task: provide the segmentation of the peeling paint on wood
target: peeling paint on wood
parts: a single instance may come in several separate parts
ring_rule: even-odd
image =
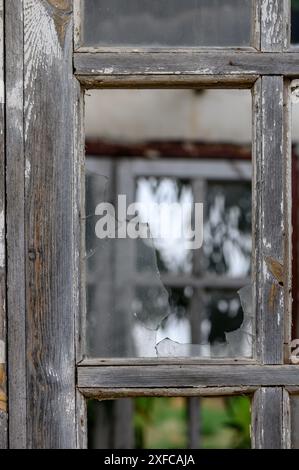
[[[268,52],[262,54],[258,52],[238,52],[232,51],[194,52],[187,54],[161,52],[157,53],[131,53],[124,51],[120,53],[106,52],[84,53],[74,52],[74,61],[75,73],[81,81],[89,79],[93,81],[95,86],[100,77],[107,81],[110,76],[115,78],[138,77],[147,77],[149,83],[150,78],[166,77],[181,78],[194,76],[200,79],[203,75],[213,80],[217,77],[225,82],[225,75],[227,81],[233,80],[247,81],[250,76],[267,75],[286,75],[295,77],[299,75],[299,64],[297,54],[291,53]]]
[[[256,199],[253,209],[254,243],[254,254],[255,258],[253,268],[255,274],[257,325],[257,351],[259,359],[264,363],[268,364],[283,363],[284,357],[284,340],[285,336],[284,325],[288,320],[289,294],[284,286],[289,285],[290,272],[287,248],[290,244],[290,220],[288,207],[289,203],[284,196],[285,188],[290,186],[288,167],[288,160],[291,156],[284,136],[284,126],[289,124],[286,119],[284,101],[284,81],[282,77],[263,77],[255,84],[254,99],[255,110],[254,119],[254,188]]]
[[[288,48],[288,43],[290,23],[289,7],[290,3],[289,0],[261,0],[261,50],[264,51],[280,52]]]

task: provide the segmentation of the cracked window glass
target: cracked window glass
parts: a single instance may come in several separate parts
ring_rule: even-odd
[[[183,0],[150,0],[85,0],[83,4],[83,14],[82,37],[84,46],[100,46],[105,47],[109,46],[138,47],[185,47],[208,46],[249,46],[251,41],[251,34],[252,0]]]
[[[164,94],[161,90],[137,92],[127,90],[122,94],[109,92],[110,106],[117,105],[121,96],[122,108],[116,115],[105,103],[106,91],[102,103],[107,110],[106,121],[97,121],[97,133],[92,126],[89,132],[97,138],[87,139],[85,210],[82,221],[85,228],[85,245],[87,332],[87,356],[109,358],[149,357],[154,358],[188,357],[197,358],[252,358],[254,339],[254,315],[252,303],[251,268],[251,144],[245,144],[250,135],[250,99],[243,102],[243,111],[249,113],[248,132],[243,130],[244,144],[234,143],[235,133],[229,129],[224,143],[224,130],[218,118],[216,129],[211,127],[211,141],[198,141],[186,137],[186,121],[173,114],[174,104],[182,99],[180,92]],[[202,103],[207,100],[215,107],[226,110],[226,94],[231,95],[231,102],[240,104],[239,99],[244,94],[228,90],[196,93],[192,91],[182,95],[198,102],[193,111],[200,114]],[[97,102],[97,93],[87,106],[87,121],[100,108],[101,100]],[[166,118],[172,119],[177,133],[170,138],[168,124],[162,130]],[[195,121],[200,135],[205,117],[211,119],[205,111],[202,118]],[[193,117],[189,127],[195,134]],[[167,96],[167,111],[162,101]],[[235,117],[234,129],[241,119]],[[143,118],[153,125],[144,126]],[[148,108],[143,107],[148,97]],[[113,126],[108,131],[107,121]]]
[[[87,171],[86,176],[86,254],[88,291],[88,342],[91,355],[118,357],[172,357],[226,357],[251,356],[253,315],[248,305],[243,310],[239,292],[229,289],[213,289],[213,283],[225,275],[227,281],[237,276],[245,281],[250,271],[251,235],[250,184],[230,183],[206,185],[207,199],[206,219],[202,218],[203,245],[197,249],[187,248],[181,231],[185,218],[179,211],[187,201],[186,209],[194,203],[192,183],[168,178],[158,179],[153,178],[132,180],[140,209],[135,226],[136,238],[128,238],[128,232],[133,220],[115,212],[110,202],[101,216],[98,211],[99,201],[106,202],[109,192],[109,181],[106,176]],[[101,239],[96,233],[99,222],[104,230],[105,237]],[[160,218],[155,211],[160,204],[165,204]],[[127,238],[115,238],[124,227]],[[98,323],[103,336],[99,338]]]

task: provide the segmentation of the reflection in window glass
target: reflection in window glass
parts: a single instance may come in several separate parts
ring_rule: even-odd
[[[250,397],[238,397],[196,398],[142,398],[99,402],[89,401],[88,409],[89,448],[98,449],[154,449],[223,448],[250,448]]]
[[[94,100],[87,100],[87,114],[96,118],[98,109],[106,108],[105,121],[95,121],[97,128],[86,126],[95,138],[93,146],[97,154],[86,158],[86,214],[85,218],[87,302],[87,355],[96,357],[252,357],[253,317],[250,273],[251,261],[251,170],[249,137],[250,133],[250,100],[244,99],[248,92],[224,90],[195,92],[191,91],[127,91],[120,93],[104,92],[94,95]],[[227,126],[227,95],[233,108],[238,107],[243,120],[231,112],[231,125]],[[243,145],[234,143],[235,123],[241,127],[238,137],[243,136]],[[196,134],[206,136],[205,142],[187,138]],[[111,109],[115,105],[120,110],[116,115]],[[110,96],[104,108],[105,96]],[[178,102],[178,113],[174,112]]]
[[[233,277],[246,276],[250,274],[251,242],[251,190],[250,183],[233,183],[209,183],[207,190],[207,214],[205,228],[205,242],[203,246],[204,256],[204,268],[211,272],[221,275],[226,274]]]
[[[181,208],[187,212],[188,206],[193,204],[194,200],[191,182],[172,178],[146,178],[142,177],[137,179],[136,186],[136,201],[142,204],[147,210],[140,213],[140,218],[143,223],[148,223],[151,233],[156,253],[159,272],[188,273],[192,272],[192,255],[191,250],[188,250],[183,242],[183,234],[184,228],[183,223],[187,224],[187,218],[181,217]],[[157,212],[156,208],[162,205],[166,206],[161,217],[157,217]],[[138,267],[144,271],[147,267],[142,259]]]
[[[163,0],[86,0],[84,6],[83,43],[90,46],[167,47],[228,46],[249,46],[251,37],[251,22],[252,0]]]

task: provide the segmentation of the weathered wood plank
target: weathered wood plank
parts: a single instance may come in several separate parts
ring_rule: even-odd
[[[98,53],[74,53],[74,60],[75,74],[86,87],[101,86],[106,83],[112,84],[112,78],[121,84],[121,80],[134,83],[133,78],[150,82],[151,86],[155,86],[155,79],[160,84],[167,81],[172,81],[176,84],[190,86],[197,81],[204,80],[215,86],[221,82],[230,85],[245,82],[249,87],[248,82],[254,82],[259,75],[274,75],[295,76],[299,74],[298,52],[283,53],[269,52],[262,53],[258,52],[190,52],[185,54],[179,53]]]
[[[4,108],[5,104],[4,81],[4,17],[3,0],[0,0],[0,449],[7,448],[8,444],[7,426],[8,422],[7,409],[7,382],[6,359],[6,272],[6,238],[5,215],[5,128],[5,112]]]
[[[264,386],[299,385],[298,366],[274,366],[228,365],[211,366],[205,365],[191,365],[185,366],[165,365],[155,366],[149,365],[147,366],[110,366],[104,367],[78,366],[78,385],[81,389],[94,387],[99,389],[106,388],[171,388],[198,387],[196,388],[215,387]]]
[[[256,360],[249,358],[202,358],[186,357],[182,358],[176,357],[171,358],[169,357],[165,358],[161,357],[157,358],[140,357],[138,358],[86,358],[77,365],[82,366],[95,366],[99,367],[112,366],[122,366],[145,365],[143,366],[152,365],[156,366],[163,365],[233,365],[237,364],[252,365],[256,364]]]
[[[254,187],[255,198],[253,210],[254,242],[254,255],[253,266],[255,291],[255,303],[257,315],[257,354],[262,363],[269,364],[282,364],[284,359],[285,322],[289,322],[291,272],[290,265],[290,240],[291,226],[289,190],[291,186],[290,173],[290,162],[291,154],[285,134],[285,121],[288,125],[285,108],[284,82],[282,77],[264,77],[257,82],[254,92]]]
[[[76,421],[75,359],[75,312],[78,307],[74,291],[77,287],[77,273],[74,260],[76,254],[73,235],[74,223],[74,147],[75,122],[74,117],[74,85],[72,62],[73,34],[72,1],[34,0],[24,0],[24,65],[25,127],[26,185],[25,192],[26,202],[25,209],[26,289],[26,302],[27,396],[27,424],[28,436],[26,444],[28,448],[75,448],[77,444]]]
[[[25,171],[23,117],[23,0],[10,0],[5,2],[5,45],[6,67],[6,179],[7,205],[7,279],[8,291],[7,295],[8,341],[8,351],[9,373],[8,377],[9,389],[9,448],[26,448],[27,439],[26,432],[27,417],[26,412],[26,371],[25,328],[26,321],[25,316],[25,296],[24,231],[24,195]]]
[[[261,0],[261,50],[264,51],[281,52],[289,47],[290,27],[290,11],[289,13],[290,4],[290,0]]]
[[[84,397],[99,400],[110,400],[129,397],[133,398],[136,397],[195,397],[232,396],[236,395],[253,394],[258,387],[240,386],[238,387],[215,387],[193,388],[186,387],[180,388],[176,387],[168,388],[158,388],[160,387],[152,388],[82,388],[80,389]]]
[[[85,294],[85,290],[82,286],[83,279],[85,279],[80,247],[84,246],[85,238],[84,224],[81,219],[81,211],[84,206],[83,200],[85,193],[85,144],[84,111],[84,93],[78,81],[74,79],[74,143],[73,174],[73,231],[74,237],[73,244],[74,250],[73,259],[74,263],[73,270],[74,276],[73,303],[75,307],[75,335],[76,357],[76,363],[81,362],[86,351],[85,341],[86,333],[86,314],[85,309],[86,303]],[[77,448],[87,448],[87,408],[85,398],[77,390],[76,403]]]
[[[260,388],[255,392],[252,405],[252,420],[251,424],[252,430],[252,438],[253,448],[260,449],[281,449],[290,448],[290,415],[288,394],[284,390],[283,388],[278,387],[274,388]]]

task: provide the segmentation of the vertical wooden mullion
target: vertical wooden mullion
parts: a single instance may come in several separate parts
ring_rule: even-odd
[[[7,429],[8,420],[7,413],[7,390],[6,351],[6,265],[6,238],[5,215],[5,126],[4,110],[5,102],[4,77],[4,5],[3,0],[0,0],[0,449],[8,448]]]
[[[24,69],[23,46],[23,0],[5,0],[5,52],[6,68],[5,72],[6,90],[6,198],[7,224],[7,287],[8,348],[7,346],[9,401],[9,448],[26,448],[27,440],[26,360],[25,315],[25,290],[24,217],[25,158],[24,153],[24,128],[23,73]]]
[[[291,201],[290,197],[291,185],[291,167],[289,103],[287,85],[282,76],[263,76],[256,82],[253,92],[253,122],[254,202],[253,206],[254,234],[253,270],[254,276],[254,301],[256,312],[256,357],[263,364],[283,364],[288,350],[285,345],[289,340],[290,311],[291,301],[290,295],[291,277]],[[252,423],[252,436],[253,446],[257,448],[288,448],[290,444],[289,421],[289,402],[287,392],[281,387],[258,388],[253,400]],[[266,52],[281,52],[287,48],[289,31],[288,23],[290,2],[286,0],[261,0],[261,51]]]
[[[283,388],[279,387],[271,388],[259,388],[255,393],[252,404],[252,447],[256,449],[287,449],[291,447],[290,440],[290,412],[289,395]]]
[[[75,100],[72,56],[73,52],[73,26],[72,1],[24,0],[24,80],[21,84],[24,95],[24,119],[25,169],[25,196],[26,344],[27,435],[26,448],[77,448],[75,369],[75,315],[78,310],[78,297],[74,291],[78,287],[77,270],[78,248],[74,231],[78,229],[78,215],[74,202],[75,198],[74,163],[76,157],[74,151],[75,129],[74,104]]]
[[[290,0],[260,0],[261,4],[260,16],[261,20],[260,24],[261,42],[261,51],[266,52],[281,52],[288,49],[290,41],[290,7],[291,3]]]
[[[73,303],[78,308],[75,308],[75,352],[76,364],[82,360],[86,351],[86,287],[85,270],[82,263],[81,256],[85,242],[85,225],[82,221],[82,208],[84,207],[85,191],[85,137],[84,114],[84,91],[78,81],[74,79],[74,145],[73,174],[73,234],[74,234],[72,250],[74,254],[73,260],[74,284],[75,287],[73,291],[74,296]],[[85,397],[77,389],[76,396],[76,416],[77,448],[87,448],[87,405]]]
[[[252,45],[255,49],[260,50],[261,48],[261,36],[260,32],[261,12],[261,1],[263,0],[253,0],[252,5],[252,28],[251,26],[252,31],[251,36],[252,34],[251,42],[252,40]]]

